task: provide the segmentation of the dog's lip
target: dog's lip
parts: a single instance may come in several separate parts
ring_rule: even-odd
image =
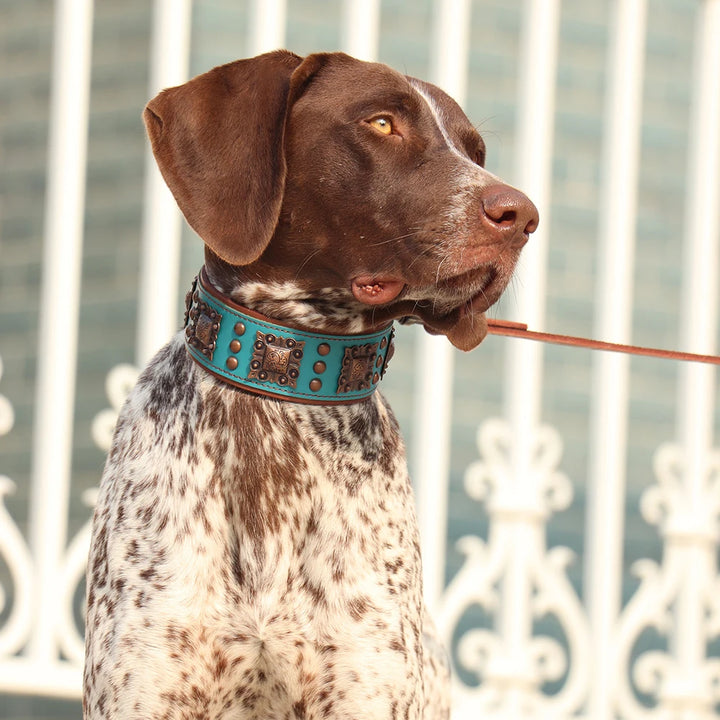
[[[438,288],[448,290],[466,296],[469,294],[472,298],[479,292],[485,291],[496,281],[498,274],[498,268],[493,264],[484,264],[461,273],[441,280],[438,284]]]
[[[479,290],[461,307],[461,312],[484,312],[497,302],[505,289],[506,284],[502,279],[498,270],[495,266],[487,271],[487,276]]]
[[[379,277],[372,275],[361,275],[352,279],[351,284],[351,289],[354,296],[359,302],[369,305],[379,305],[391,302],[399,297],[405,289],[406,285],[403,281],[390,277]]]
[[[492,264],[488,264],[445,279],[436,285],[439,292],[436,302],[441,301],[462,313],[464,309],[483,312],[495,303],[501,295],[505,287],[505,283],[501,280],[502,274],[500,268]]]

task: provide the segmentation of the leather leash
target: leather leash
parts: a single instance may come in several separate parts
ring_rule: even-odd
[[[521,338],[554,344],[630,354],[682,361],[696,362],[720,365],[720,356],[698,354],[601,341],[585,338],[529,330],[526,324],[499,319],[487,318],[489,334]]]

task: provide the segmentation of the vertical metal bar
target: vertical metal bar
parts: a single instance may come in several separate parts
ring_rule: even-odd
[[[286,0],[253,0],[251,7],[250,33],[248,39],[249,54],[254,55],[280,48],[285,45],[286,21]]]
[[[691,110],[689,137],[690,141],[685,229],[682,308],[686,309],[681,330],[681,346],[693,352],[714,354],[716,350],[720,272],[720,44],[720,0],[703,0],[696,21],[695,85]],[[714,406],[716,395],[716,379],[714,367],[697,364],[685,364],[680,368],[678,434],[685,460],[684,487],[689,519],[703,517],[712,501],[708,464],[713,441]],[[702,568],[716,567],[717,540],[700,539],[688,547],[688,571],[679,593],[675,614],[675,630],[673,634],[673,649],[683,681],[690,687],[693,678],[703,671],[706,653],[705,599],[710,580]]]
[[[35,565],[35,622],[28,651],[37,661],[52,661],[57,651],[55,632],[58,617],[57,596],[57,575],[66,544],[68,500],[70,483],[73,418],[76,372],[85,190],[93,5],[91,0],[57,0],[54,39],[43,271],[41,294],[37,392],[30,514],[31,543]]]
[[[690,124],[690,141],[684,255],[683,300],[680,306],[688,310],[681,326],[681,346],[692,352],[713,354],[715,350],[718,319],[718,277],[720,229],[720,41],[720,0],[702,0],[696,23],[695,85]],[[680,436],[687,447],[706,451],[712,444],[712,408],[715,396],[713,367],[696,364],[686,364],[681,367],[681,399]]]
[[[179,326],[177,309],[182,219],[173,197],[163,180],[149,148],[146,159],[146,175],[138,311],[138,328],[136,358],[138,366],[143,367],[161,345],[169,340]],[[149,97],[153,97],[163,88],[180,84],[187,79],[189,62],[191,14],[191,0],[156,0],[154,4],[153,31],[151,57]]]
[[[430,79],[456,100],[461,106],[465,105],[468,83],[468,73],[471,18],[471,0],[441,0],[435,4],[433,32],[433,41],[430,72]]]
[[[524,250],[518,271],[515,317],[540,331],[544,327],[548,246],[556,64],[559,15],[559,0],[526,0],[521,40],[524,51],[521,63],[518,108],[519,125],[516,156],[515,183],[535,201],[541,220],[539,227]],[[519,444],[514,460],[516,478],[521,484],[530,474],[530,440],[539,421],[543,356],[541,344],[529,344],[514,340],[508,342],[508,374],[506,384],[508,416]]]
[[[544,327],[552,162],[553,129],[559,12],[559,0],[525,0],[520,45],[523,50],[520,69],[518,108],[519,123],[516,156],[515,182],[537,205],[542,221],[523,252],[516,297],[516,317],[535,329]],[[514,442],[511,451],[511,472],[508,482],[512,484],[512,496],[519,498],[536,498],[542,491],[533,465],[540,421],[543,360],[542,345],[513,340],[508,342],[508,371],[505,388],[508,418]],[[507,653],[512,657],[522,657],[531,637],[531,579],[527,564],[532,555],[528,552],[526,543],[529,537],[544,538],[544,530],[538,517],[518,515],[517,521],[512,524],[512,547],[502,585],[503,601],[497,615],[497,626]]]
[[[377,59],[379,43],[380,15],[380,0],[345,0],[342,33],[342,47],[345,52],[361,60],[373,61]]]
[[[519,124],[516,154],[515,183],[534,200],[540,214],[540,225],[523,252],[519,269],[514,317],[539,331],[544,327],[549,226],[555,85],[560,0],[525,0],[521,44],[523,51],[520,73],[518,109]],[[542,367],[542,345],[509,340],[509,374],[506,382],[508,414],[519,438],[526,441],[539,420]],[[518,468],[518,472],[527,477],[527,469]]]
[[[531,327],[540,329],[544,327],[549,226],[555,85],[560,0],[525,0],[520,45],[524,50],[521,60],[518,105],[519,122],[516,155],[515,183],[537,204],[541,220],[539,227],[524,250],[517,273],[518,277],[514,316]],[[527,486],[532,481],[532,440],[540,419],[543,360],[542,345],[511,340],[508,344],[508,368],[505,385],[507,414],[516,443],[512,458],[514,479],[519,493],[535,491]]]
[[[606,108],[600,226],[598,241],[598,268],[596,336],[613,342],[629,343],[631,334],[632,298],[639,152],[646,15],[646,0],[616,0],[608,61],[609,86],[605,102]],[[629,358],[617,354],[595,353],[593,370],[588,501],[587,556],[585,586],[595,663],[588,707],[589,715],[596,720],[610,720],[613,706],[612,679],[615,669],[611,665],[613,639],[621,601],[621,592],[628,410]]]
[[[417,505],[423,557],[425,597],[431,611],[436,607],[444,588],[444,582],[451,423],[452,383],[454,371],[453,350],[444,337],[434,337],[419,331],[417,339],[419,353],[417,370],[420,390],[416,398],[413,469],[417,491]],[[455,98],[460,105],[464,104],[467,87],[467,72],[470,19],[470,0],[443,0],[436,4],[430,78]]]

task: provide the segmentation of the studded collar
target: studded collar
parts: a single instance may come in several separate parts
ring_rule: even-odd
[[[211,287],[203,267],[186,298],[185,331],[186,348],[192,359],[212,374],[230,384],[254,393],[294,402],[314,404],[347,404],[364,400],[373,394],[393,353],[393,323],[374,333],[351,335],[337,335],[299,330],[273,321],[226,298]]]

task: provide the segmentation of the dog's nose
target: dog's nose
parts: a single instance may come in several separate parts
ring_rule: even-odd
[[[506,237],[512,242],[523,242],[527,241],[529,234],[536,230],[539,222],[539,217],[537,209],[527,196],[518,190],[507,185],[495,185],[485,189],[482,195],[482,207],[485,221],[497,232]]]

